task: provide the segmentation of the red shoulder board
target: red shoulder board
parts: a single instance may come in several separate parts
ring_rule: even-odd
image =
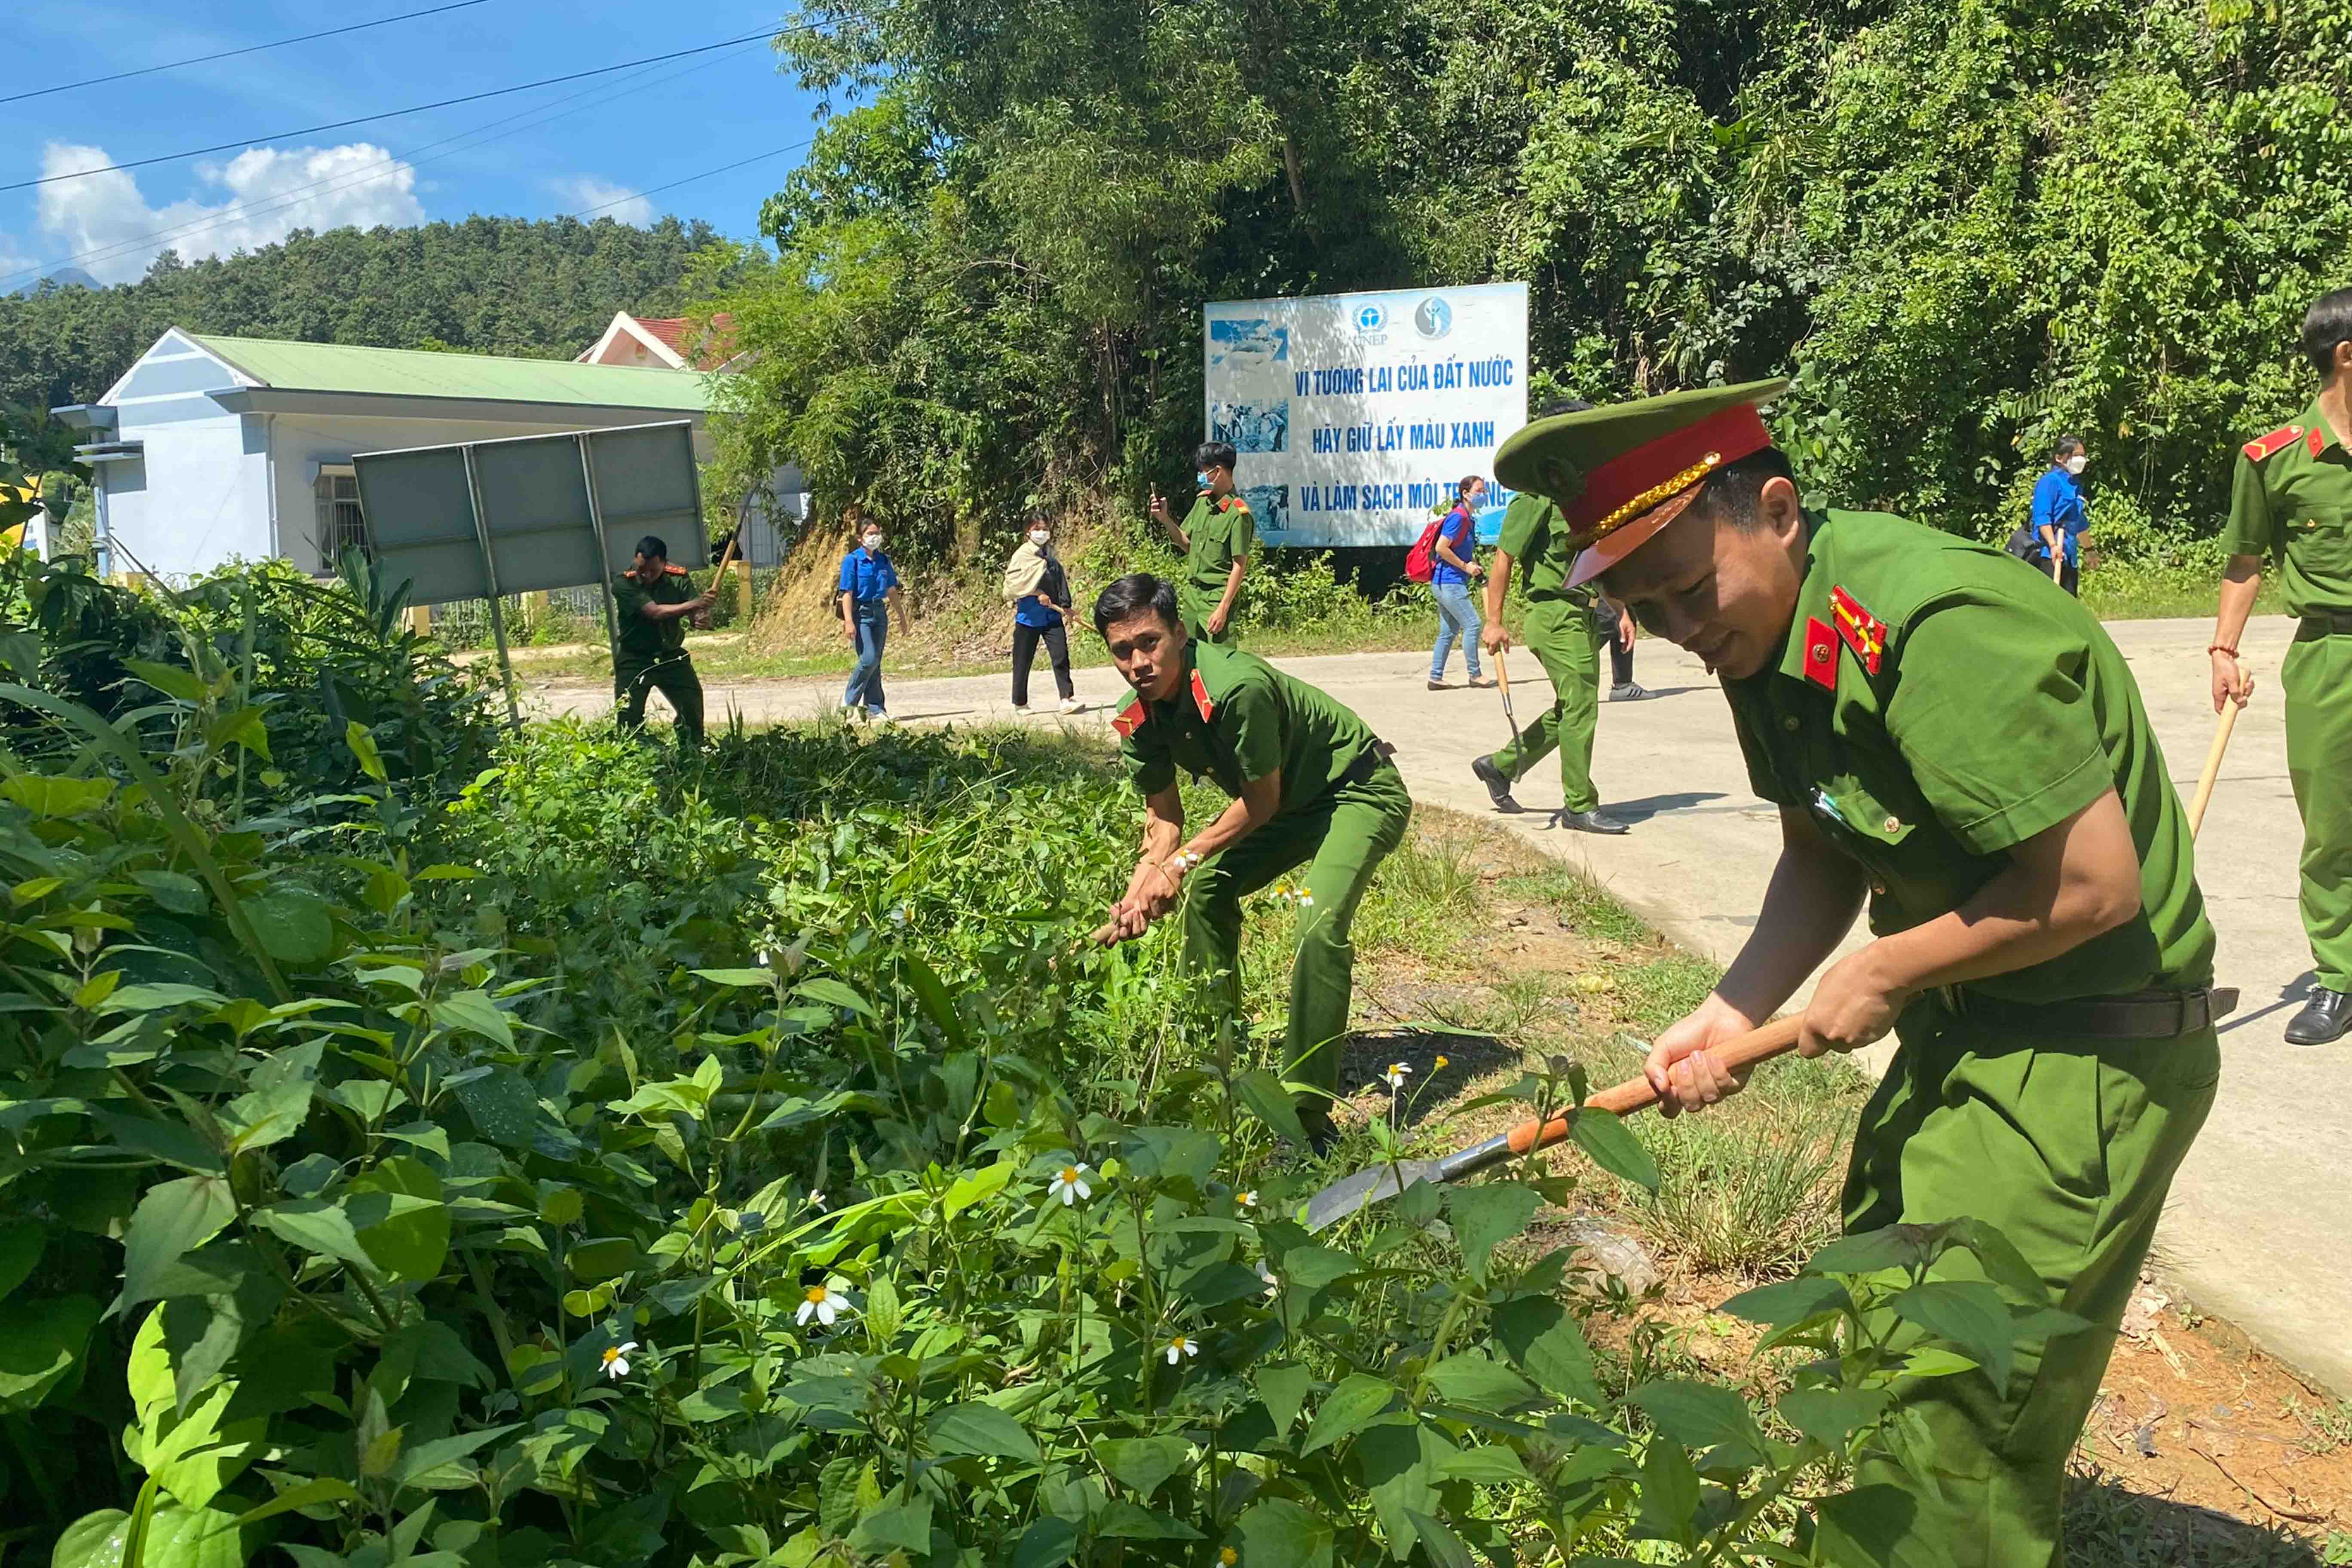
[[[2259,462],[2279,451],[2304,435],[2304,428],[2298,425],[2280,428],[2256,440],[2246,443],[2242,449],[2249,459]],[[2315,437],[2319,432],[2315,428],[2313,434]]]
[[[1213,720],[1215,707],[1208,694],[1202,676],[1197,668],[1192,672],[1191,686],[1192,693],[1202,720],[1205,722]]]
[[[1838,635],[1856,655],[1869,674],[1875,675],[1879,672],[1883,656],[1886,628],[1885,624],[1873,616],[1841,587],[1833,586],[1831,595],[1832,607]]]
[[[1817,617],[1809,618],[1805,633],[1804,675],[1806,679],[1832,692],[1836,686],[1836,638],[1829,625]]]
[[[2309,453],[2315,458],[2318,457],[2325,447],[2326,438],[2325,432],[2321,426],[2315,426],[2309,430],[2306,437]]]
[[[1113,727],[1123,740],[1130,738],[1148,718],[1146,704],[1139,697],[1112,720]]]
[[[666,563],[666,571],[667,574],[681,577],[688,575],[687,568],[674,563]]]

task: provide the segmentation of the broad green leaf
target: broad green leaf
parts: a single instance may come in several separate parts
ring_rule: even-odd
[[[515,1046],[510,1020],[482,990],[461,990],[433,1001],[434,1020],[440,1026],[477,1035],[507,1050]]]
[[[144,1194],[133,1214],[123,1244],[123,1279],[120,1305],[128,1308],[155,1298],[166,1269],[184,1254],[212,1239],[235,1218],[236,1204],[225,1176],[189,1176],[154,1185]]]
[[[1285,1568],[1329,1568],[1335,1531],[1327,1521],[1287,1499],[1273,1498],[1257,1501],[1243,1513],[1235,1525],[1239,1562],[1244,1564],[1278,1564]]]
[[[698,977],[723,986],[744,988],[768,989],[772,986],[776,978],[774,972],[764,968],[723,968],[719,969],[696,969],[689,972]]]
[[[1895,1486],[1878,1484],[1821,1499],[1815,1505],[1819,1556],[1843,1568],[1897,1568],[1904,1561],[1899,1557],[1917,1511],[1917,1500]]]
[[[1664,1433],[1653,1436],[1639,1468],[1643,1480],[1638,1525],[1641,1532],[1653,1538],[1672,1541],[1687,1547],[1695,1541],[1694,1521],[1700,1500],[1700,1481],[1684,1447]]]
[[[146,1534],[140,1568],[241,1568],[247,1557],[235,1513],[226,1510],[166,1503],[156,1509]]]
[[[1234,1091],[1244,1106],[1280,1137],[1289,1140],[1295,1148],[1307,1149],[1309,1142],[1293,1100],[1277,1075],[1263,1068],[1238,1075],[1234,1081]]]
[[[382,760],[380,752],[370,730],[355,719],[346,722],[345,740],[365,775],[380,783],[387,782],[387,773]]]
[[[951,1050],[970,1049],[970,1035],[947,989],[936,972],[918,954],[908,950],[901,954],[902,972],[925,1016],[929,1017]]]
[[[324,963],[332,952],[333,932],[331,907],[314,893],[298,889],[286,889],[244,902],[247,919],[268,956],[280,963],[308,968]]]
[[[1451,1188],[1447,1194],[1447,1211],[1467,1268],[1474,1279],[1483,1284],[1487,1278],[1492,1251],[1497,1244],[1519,1233],[1541,1206],[1542,1199],[1532,1188],[1515,1183],[1492,1183],[1473,1186]]]
[[[1343,1251],[1318,1245],[1293,1247],[1282,1254],[1275,1267],[1276,1273],[1286,1282],[1308,1289],[1317,1289],[1363,1270],[1363,1262]]]
[[[1724,1302],[1719,1310],[1748,1321],[1775,1328],[1789,1327],[1825,1312],[1848,1310],[1853,1303],[1844,1285],[1837,1279],[1810,1275],[1747,1290]]]
[[[111,780],[60,777],[36,773],[19,773],[0,781],[0,797],[17,805],[42,817],[63,818],[81,815],[101,805],[112,795],[115,785]]]
[[[1805,1267],[1807,1274],[1868,1274],[1889,1268],[1923,1267],[1940,1253],[1947,1226],[1896,1225],[1871,1232],[1843,1237],[1819,1250]]]
[[[1531,1479],[1516,1449],[1502,1444],[1489,1444],[1465,1449],[1445,1458],[1435,1468],[1442,1479],[1465,1480],[1482,1485],[1500,1485]]]
[[[1352,1373],[1341,1381],[1322,1401],[1300,1450],[1301,1458],[1342,1441],[1360,1431],[1397,1398],[1397,1390],[1386,1381],[1365,1373]]]
[[[204,687],[198,677],[189,669],[140,659],[124,659],[123,666],[141,680],[165,695],[192,705],[200,703],[204,696]]]
[[[934,1450],[942,1456],[1001,1457],[1034,1463],[1042,1458],[1034,1440],[1014,1417],[992,1405],[967,1403],[947,1406],[930,1416],[926,1425]]]
[[[1997,1287],[1981,1280],[1931,1280],[1901,1291],[1887,1304],[1896,1315],[1948,1341],[1983,1367],[1997,1390],[2006,1394],[2014,1345],[2011,1313]]]
[[[919,1498],[911,1503],[900,1503],[868,1513],[860,1519],[848,1538],[853,1553],[879,1555],[893,1552],[929,1554],[931,1531],[931,1505],[929,1498]]]
[[[413,1283],[428,1281],[440,1273],[449,1247],[452,1216],[443,1198],[441,1180],[423,1162],[407,1155],[393,1155],[351,1182],[342,1198],[360,1244],[376,1268],[390,1279]]]
[[[165,1331],[167,1316],[177,1302],[150,1312],[133,1339],[127,1380],[138,1405],[142,1463],[166,1492],[191,1509],[204,1509],[262,1452],[268,1429],[267,1414],[235,1415],[238,1385],[235,1381],[214,1381],[182,1408],[171,1341]]]
[[[1597,1380],[1591,1351],[1574,1317],[1555,1298],[1529,1296],[1511,1300],[1495,1311],[1492,1321],[1494,1339],[1509,1359],[1550,1392],[1599,1409],[1607,1404]]]
[[[1458,1450],[1434,1427],[1402,1413],[1373,1423],[1358,1438],[1352,1454],[1362,1473],[1374,1512],[1398,1554],[1411,1552],[1416,1538],[1412,1515],[1433,1512],[1437,1506],[1438,1467]]]
[[[1214,1134],[1193,1128],[1147,1127],[1134,1130],[1122,1151],[1134,1175],[1142,1181],[1158,1183],[1179,1182],[1189,1184],[1197,1192],[1206,1188],[1223,1154],[1223,1142]]]
[[[1877,1419],[1890,1401],[1891,1394],[1885,1389],[1844,1388],[1793,1389],[1780,1397],[1776,1407],[1780,1417],[1807,1436],[1832,1450],[1841,1450],[1852,1433]]]
[[[1660,1173],[1654,1158],[1614,1113],[1587,1106],[1577,1110],[1570,1119],[1570,1133],[1577,1144],[1601,1168],[1654,1193],[1660,1185]]]
[[[253,1218],[289,1243],[367,1271],[374,1266],[361,1242],[349,1214],[338,1205],[316,1199],[289,1199],[254,1212]]]
[[[323,1504],[360,1500],[360,1495],[346,1482],[335,1478],[320,1476],[300,1482],[237,1516],[237,1524],[246,1526],[278,1514]]]
[[[1192,1541],[1202,1539],[1200,1532],[1181,1521],[1123,1499],[1113,1499],[1100,1510],[1094,1522],[1095,1534],[1107,1539]]]
[[[0,1414],[19,1413],[35,1408],[79,1371],[102,1308],[94,1298],[77,1295],[49,1298],[11,1297],[6,1310],[5,1330],[0,1330]]]
[[[310,1109],[315,1085],[307,1081],[294,1081],[252,1090],[235,1099],[223,1110],[222,1122],[229,1133],[229,1153],[235,1154],[276,1144],[299,1131]]]
[[[1538,1396],[1536,1388],[1516,1373],[1477,1352],[1465,1352],[1447,1358],[1427,1368],[1423,1375],[1440,1399],[1448,1404],[1497,1414],[1534,1401]]]
[[[1998,1228],[1984,1221],[1965,1217],[1951,1224],[1952,1241],[1973,1254],[1990,1279],[2023,1300],[2030,1306],[2045,1306],[2052,1301],[2049,1287],[2035,1268]]]
[[[1094,1446],[1095,1456],[1112,1477],[1145,1499],[1150,1498],[1166,1481],[1191,1462],[1191,1445],[1181,1437],[1160,1437],[1100,1439]]]
[[[1901,1369],[1903,1375],[1918,1378],[1930,1378],[1958,1375],[1979,1370],[1981,1363],[1957,1352],[1938,1346],[1924,1346],[1912,1352],[1906,1358]]]
[[[952,1219],[976,1205],[1002,1192],[1017,1170],[1013,1162],[1001,1161],[959,1174],[940,1198],[942,1217]]]
[[[1061,1518],[1047,1516],[1034,1520],[1013,1544],[1010,1568],[1058,1568],[1070,1562],[1076,1550],[1079,1538],[1076,1525]]]
[[[403,1450],[390,1478],[396,1489],[463,1489],[477,1484],[475,1468],[463,1463],[473,1452],[521,1427],[520,1424],[509,1424],[422,1443]]]
[[[1408,1510],[1406,1516],[1420,1544],[1435,1568],[1475,1568],[1475,1561],[1466,1544],[1445,1523],[1420,1510]]]
[[[207,742],[218,752],[232,745],[238,746],[267,763],[271,761],[268,732],[261,712],[256,708],[243,707],[223,711],[215,715],[205,728]]]
[[[1744,1465],[1762,1464],[1765,1458],[1764,1442],[1752,1413],[1741,1396],[1724,1386],[1679,1381],[1657,1381],[1636,1386],[1629,1395],[1662,1430],[1692,1451],[1711,1450],[1717,1460]]]
[[[29,1277],[43,1253],[46,1243],[46,1229],[42,1224],[29,1220],[0,1222],[0,1299],[5,1299]]]
[[[1267,1410],[1276,1439],[1284,1436],[1295,1420],[1312,1385],[1312,1374],[1307,1367],[1295,1363],[1262,1365],[1252,1373],[1254,1382]]]
[[[50,1560],[51,1568],[122,1568],[122,1554],[130,1517],[124,1510],[108,1509],[83,1515],[64,1530],[54,1545]]]
[[[794,994],[824,1005],[850,1010],[870,1016],[874,1016],[874,1008],[866,999],[842,981],[827,976],[819,976],[803,982],[794,987]]]

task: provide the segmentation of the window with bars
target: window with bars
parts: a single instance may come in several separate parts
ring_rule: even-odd
[[[321,568],[332,572],[348,549],[367,552],[367,543],[355,474],[351,468],[322,468],[315,483],[317,538],[321,552]]]

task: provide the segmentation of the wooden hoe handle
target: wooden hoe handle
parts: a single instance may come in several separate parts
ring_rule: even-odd
[[[1708,1048],[1718,1066],[1736,1073],[1790,1051],[1798,1044],[1803,1015],[1794,1013],[1727,1044]],[[1585,1105],[1623,1117],[1652,1107],[1659,1098],[1645,1076],[1639,1075],[1589,1097]],[[1563,1114],[1539,1125],[1531,1121],[1511,1130],[1507,1136],[1509,1152],[1520,1154],[1556,1144],[1569,1137],[1570,1119]]]

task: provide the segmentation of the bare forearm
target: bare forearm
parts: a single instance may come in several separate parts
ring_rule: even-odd
[[[1129,878],[1126,897],[1131,900],[1152,889],[1149,887],[1166,878],[1172,883],[1174,873],[1161,869],[1181,844],[1183,822],[1180,813],[1171,818],[1156,813],[1148,814],[1139,860]]]
[[[2220,591],[2214,642],[2226,647],[2236,647],[2258,596],[2261,584],[2262,557],[2242,554],[2229,559]]]
[[[1861,909],[1866,882],[1860,867],[1809,831],[1801,839],[1787,836],[1751,936],[1717,985],[1715,994],[1754,1026],[1771,1016],[1840,944]]]
[[[1278,774],[1268,776],[1275,784],[1271,789],[1265,779],[1245,787],[1243,795],[1232,802],[1189,846],[1191,852],[1203,858],[1220,852],[1272,819],[1279,802]]]

